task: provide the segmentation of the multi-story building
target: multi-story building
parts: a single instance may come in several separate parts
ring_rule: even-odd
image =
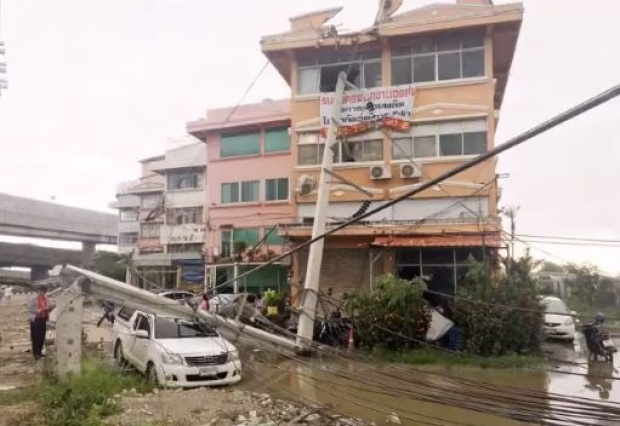
[[[209,211],[207,218],[207,266],[213,286],[225,282],[281,253],[287,242],[278,235],[278,225],[292,222],[296,214],[291,198],[290,172],[293,166],[289,134],[290,118],[289,99],[283,101],[267,100],[257,104],[242,105],[236,108],[209,109],[206,119],[188,123],[187,129],[190,134],[205,142],[207,150],[207,204]],[[219,291],[240,291],[261,292],[268,288],[282,290],[287,285],[288,263],[277,263],[238,281],[228,289],[220,288]]]
[[[119,251],[132,254],[128,279],[130,283],[146,288],[159,287],[167,288],[185,286],[203,287],[204,283],[204,265],[203,248],[205,240],[204,210],[205,196],[205,146],[200,143],[169,150],[163,155],[142,160],[142,177],[137,181],[120,184],[117,193],[117,201],[110,206],[119,209]]]
[[[324,149],[324,130],[332,112],[337,76],[342,71],[346,71],[349,86],[344,100],[341,136],[335,150],[333,170],[341,176],[356,183],[363,191],[332,178],[328,214],[331,224],[354,215],[365,202],[374,208],[492,148],[496,128],[523,15],[522,4],[495,5],[489,0],[457,0],[455,4],[433,4],[396,15],[390,9],[368,30],[340,35],[335,27],[324,24],[342,9],[337,8],[292,18],[289,32],[262,37],[261,45],[264,53],[290,86],[291,154],[293,162],[289,180],[297,185],[291,193],[296,215],[301,218],[296,224],[285,226],[281,235],[295,242],[309,239],[314,215],[321,160]],[[501,243],[497,204],[499,195],[495,161],[487,161],[419,194],[327,238],[321,276],[321,288],[332,288],[335,294],[370,288],[376,275],[388,273],[409,279],[418,276],[426,277],[432,290],[454,292],[467,271],[467,259],[493,257]],[[293,261],[292,286],[299,287],[304,276],[307,253],[301,252]]]

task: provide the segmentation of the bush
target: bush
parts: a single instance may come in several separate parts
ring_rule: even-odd
[[[510,354],[535,354],[539,352],[542,337],[541,333],[544,317],[536,281],[530,276],[534,265],[531,257],[526,256],[512,262],[506,273],[500,273],[497,285],[493,282],[490,266],[472,261],[464,286],[460,286],[455,307],[456,323],[463,329],[464,349],[470,353],[483,356],[500,356]],[[516,306],[524,310],[518,310],[507,308],[507,306]]]
[[[376,347],[383,347],[390,350],[400,350],[419,346],[419,341],[424,339],[430,320],[430,313],[422,296],[427,285],[420,279],[409,281],[389,276],[382,276],[377,279],[374,290],[367,294],[352,294],[345,300],[345,309],[351,315],[357,342],[360,346],[372,349]]]
[[[153,389],[144,378],[134,373],[122,372],[100,360],[88,360],[83,363],[83,371],[81,375],[72,377],[65,381],[47,380],[38,391],[38,399],[43,409],[41,413],[45,426],[99,426],[101,418],[114,414],[117,410],[115,403],[111,398],[125,389],[135,388],[139,392],[148,392]]]

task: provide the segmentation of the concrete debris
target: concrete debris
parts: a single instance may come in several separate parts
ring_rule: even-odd
[[[270,395],[247,392],[204,388],[184,392],[181,398],[176,390],[160,390],[156,398],[132,395],[132,392],[127,393],[120,402],[120,407],[124,412],[105,420],[106,425],[122,424],[126,426],[173,424],[175,420],[183,419],[183,426],[259,426],[299,425],[316,426],[369,426],[373,423],[324,412],[318,409],[274,398]],[[138,410],[130,408],[137,406],[143,407]]]

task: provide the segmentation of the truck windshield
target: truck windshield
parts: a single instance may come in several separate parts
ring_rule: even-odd
[[[207,337],[216,337],[218,336],[217,332],[205,324],[201,324],[180,319],[156,317],[155,320],[155,338],[158,339],[184,338]]]

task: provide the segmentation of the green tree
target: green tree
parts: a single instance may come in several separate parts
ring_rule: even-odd
[[[540,270],[542,272],[554,272],[561,273],[565,271],[565,270],[564,266],[548,261],[543,261],[541,265]]]
[[[488,264],[472,261],[465,284],[459,287],[458,298],[455,306],[456,322],[462,328],[465,348],[467,352],[483,356],[497,356],[514,353],[519,354],[537,353],[540,349],[543,315],[539,300],[538,284],[532,276],[532,271],[537,265],[529,253],[518,259],[504,259],[504,263],[510,262],[510,267],[500,274],[499,285],[494,285],[491,269]]]
[[[100,274],[114,279],[120,281],[125,282],[126,276],[126,271],[128,266],[129,258],[127,255],[120,254],[112,252],[100,251],[95,253],[93,258],[87,267],[89,269]]]
[[[573,274],[574,278],[570,281],[571,293],[576,299],[590,307],[592,306],[596,294],[600,283],[601,275],[599,270],[596,266],[586,263],[580,264],[570,263],[566,265],[566,271]]]
[[[422,279],[416,279],[409,281],[386,275],[378,278],[372,292],[364,294],[357,293],[349,296],[345,302],[345,308],[352,318],[357,339],[360,346],[369,348],[382,347],[392,350],[400,350],[418,346],[420,341],[424,339],[430,320],[430,312],[422,295],[427,286]]]

